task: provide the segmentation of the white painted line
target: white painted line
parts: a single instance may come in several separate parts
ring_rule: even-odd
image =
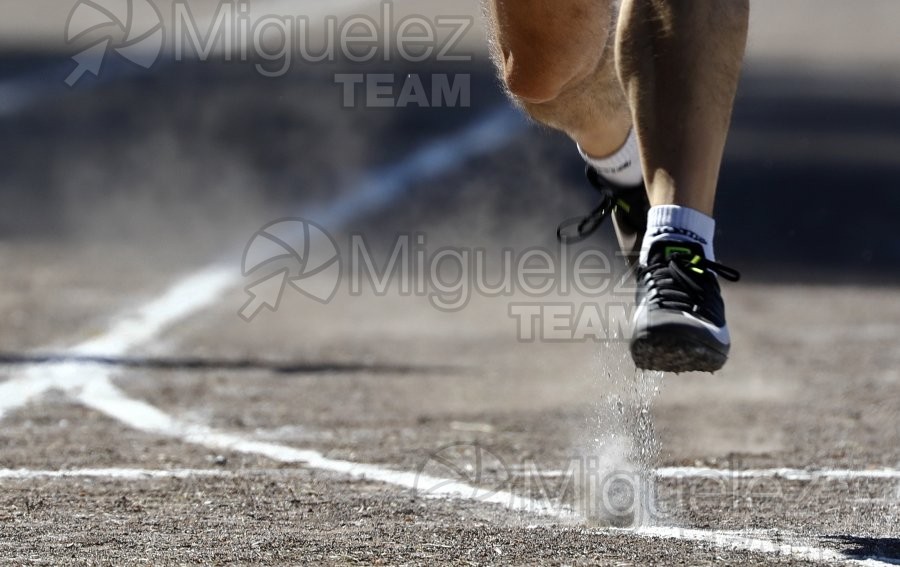
[[[634,533],[652,538],[684,540],[711,544],[717,547],[763,554],[784,556],[807,561],[846,563],[876,567],[881,567],[894,564],[874,558],[862,559],[853,559],[835,550],[794,543],[777,542],[757,537],[749,537],[731,532],[670,527],[643,527],[631,532],[625,531],[625,533]]]
[[[72,478],[94,478],[114,480],[130,480],[173,479],[185,479],[193,477],[227,477],[234,476],[235,472],[207,469],[179,469],[165,470],[114,468],[103,468],[99,469],[45,470],[17,469],[0,469],[0,480],[16,480]]]
[[[310,468],[381,482],[409,489],[424,489],[426,496],[475,501],[503,506],[511,510],[563,519],[572,517],[571,513],[556,506],[521,497],[508,492],[492,492],[461,482],[376,466],[326,458],[319,452],[259,441],[179,420],[146,402],[129,397],[111,383],[111,368],[95,364],[64,363],[30,368],[23,380],[2,384],[8,397],[0,408],[0,414],[23,404],[48,388],[58,388],[74,393],[85,405],[140,431],[174,438],[213,449],[259,455],[281,462],[302,463]],[[486,153],[510,141],[517,131],[501,113],[495,118],[421,150],[405,162],[381,172],[384,178],[363,185],[365,190],[340,199],[335,208],[321,212],[335,224],[341,224],[392,202],[403,195],[403,190],[410,182],[452,169],[473,155]],[[151,341],[164,328],[215,303],[223,293],[240,282],[238,271],[215,266],[200,271],[179,282],[158,299],[149,303],[132,315],[120,319],[105,334],[69,349],[71,354],[114,356]],[[645,536],[707,542],[717,546],[762,553],[777,553],[803,559],[847,561],[845,557],[831,550],[808,547],[793,547],[767,540],[708,530],[689,530],[651,527],[629,532]],[[884,563],[869,560],[865,564],[880,565]]]
[[[139,431],[172,438],[218,451],[228,451],[262,456],[278,462],[303,464],[307,467],[372,481],[376,481],[418,491],[424,497],[463,499],[501,505],[513,510],[545,515],[573,516],[567,511],[559,512],[556,506],[518,496],[506,491],[493,491],[449,479],[429,476],[377,466],[326,458],[319,452],[259,441],[239,435],[218,431],[206,426],[181,421],[146,402],[130,398],[109,380],[110,369],[103,368],[102,373],[88,382],[78,394],[78,399],[87,406]]]
[[[135,429],[156,435],[171,437],[211,449],[259,455],[279,462],[302,463],[306,467],[420,491],[421,496],[471,501],[502,506],[512,511],[550,517],[562,521],[575,519],[574,513],[551,503],[524,498],[505,491],[495,492],[450,479],[428,476],[376,466],[326,458],[319,452],[259,441],[178,420],[146,402],[129,397],[111,383],[108,375],[113,371],[109,367],[97,366],[91,380],[86,382],[78,397],[82,403]],[[655,538],[684,540],[711,544],[717,547],[762,554],[776,554],[804,560],[842,562],[880,567],[891,563],[875,559],[853,560],[831,549],[775,541],[723,531],[662,527],[642,527],[635,530],[599,529],[599,533],[622,533]]]
[[[66,354],[77,356],[122,356],[135,347],[151,342],[162,330],[179,321],[218,302],[225,292],[234,286],[240,275],[235,267],[213,265],[202,269],[188,276],[171,287],[161,296],[142,306],[135,312],[114,320],[112,325],[106,332],[99,336],[68,349]]]
[[[900,469],[884,468],[851,470],[847,469],[821,469],[811,470],[786,468],[731,470],[699,467],[668,467],[657,469],[657,477],[670,479],[687,478],[734,479],[748,479],[771,478],[798,481],[835,480],[880,479],[891,480],[900,479]]]
[[[238,435],[217,431],[205,426],[182,422],[146,402],[130,398],[104,376],[88,383],[78,398],[86,405],[133,428],[153,434],[171,437],[219,451],[229,451],[259,455],[281,462],[302,463],[307,467],[418,491],[421,496],[471,501],[502,506],[512,511],[544,516],[563,521],[576,519],[575,514],[552,503],[525,498],[506,491],[495,492],[451,479],[428,476],[383,467],[326,458],[319,452],[252,440]],[[858,560],[851,559],[831,549],[775,541],[723,531],[650,526],[631,530],[606,529],[603,533],[623,533],[656,538],[685,540],[712,544],[717,547],[763,554],[776,554],[804,560],[842,562],[874,566],[881,566],[890,564],[876,559]]]
[[[171,437],[219,451],[229,451],[259,455],[281,462],[301,463],[310,468],[383,483],[417,491],[420,496],[470,501],[502,506],[512,511],[543,516],[562,521],[570,521],[577,518],[573,512],[552,503],[525,498],[506,491],[492,491],[451,479],[428,476],[376,466],[326,458],[319,452],[252,440],[238,435],[216,431],[208,427],[182,422],[143,401],[131,399],[105,377],[87,383],[79,398],[86,405],[133,428],[149,433]],[[598,532],[634,534],[638,536],[709,543],[717,547],[770,555],[775,554],[804,560],[825,561],[859,564],[879,567],[890,564],[876,559],[854,560],[834,550],[751,537],[724,531],[689,529],[670,527],[642,527],[635,530],[605,529]]]
[[[854,469],[800,469],[792,468],[746,469],[740,470],[699,467],[662,467],[655,470],[656,477],[666,479],[700,479],[728,480],[765,479],[780,479],[792,481],[805,481],[888,480],[900,480],[900,469],[888,468]],[[542,470],[532,467],[511,467],[512,475],[518,477],[536,477],[557,478],[571,475],[573,471],[555,470]]]
[[[22,376],[0,383],[0,419],[9,412],[24,405],[53,387],[57,382],[58,376],[42,367],[29,367]]]
[[[158,298],[145,305],[134,313],[115,320],[107,332],[67,349],[66,353],[73,355],[92,355],[119,356],[134,348],[151,340],[164,328],[216,302],[226,290],[233,286],[236,278],[235,271],[214,266],[199,271],[184,279]],[[56,388],[64,390],[78,387],[102,370],[100,365],[93,363],[66,362],[27,366],[23,376],[0,383],[0,418],[10,411],[22,406],[48,390]]]
[[[17,469],[0,469],[0,480],[21,480],[71,478],[87,478],[136,481],[159,479],[186,479],[194,477],[213,478],[232,478],[256,476],[278,477],[309,476],[309,468],[250,468],[228,469],[224,468],[184,469],[154,469],[117,467],[115,468],[93,468],[45,470],[21,468]]]
[[[466,128],[426,144],[399,162],[364,175],[362,182],[324,207],[309,212],[306,217],[336,230],[366,214],[379,211],[405,196],[405,191],[415,182],[434,177],[458,168],[470,159],[496,151],[515,139],[525,122],[516,111],[504,106],[475,121]],[[218,302],[224,293],[242,283],[239,267],[214,264],[203,268],[179,281],[161,296],[144,305],[134,312],[117,318],[105,333],[65,350],[66,355],[115,357],[154,340],[162,330]],[[70,390],[81,386],[93,377],[108,375],[99,365],[90,363],[67,362],[27,366],[23,376],[0,383],[0,418],[50,389]]]

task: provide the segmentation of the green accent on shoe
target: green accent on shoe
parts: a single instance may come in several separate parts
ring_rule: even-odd
[[[665,257],[667,259],[674,254],[689,254],[692,252],[689,248],[674,246],[666,246],[664,250]]]
[[[631,205],[623,200],[624,199],[618,199],[616,205],[621,208],[627,213],[631,213]]]
[[[696,266],[702,259],[702,257],[698,255],[695,255],[690,262],[692,266],[691,267],[692,271],[697,272],[695,273],[702,274],[706,272],[704,270]]]

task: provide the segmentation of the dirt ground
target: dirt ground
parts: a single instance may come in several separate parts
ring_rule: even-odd
[[[384,110],[342,107],[333,75],[348,67],[315,65],[276,81],[261,79],[249,66],[222,63],[167,65],[148,73],[120,73],[72,91],[55,89],[60,58],[30,49],[3,57],[1,101],[27,83],[26,101],[0,113],[0,449],[0,564],[391,564],[633,565],[896,564],[900,561],[900,253],[894,235],[900,130],[890,118],[900,110],[899,76],[883,58],[886,33],[876,26],[833,61],[788,36],[769,5],[758,14],[767,32],[755,34],[736,112],[718,200],[717,256],[745,272],[744,282],[724,286],[734,347],[728,366],[715,376],[636,373],[625,352],[630,293],[615,286],[597,295],[555,290],[537,297],[521,288],[493,296],[472,289],[462,309],[437,310],[429,293],[402,293],[398,277],[384,293],[352,287],[352,236],[357,235],[382,266],[400,237],[422,235],[426,257],[444,249],[485,252],[489,282],[502,275],[501,253],[541,249],[557,260],[556,223],[595,205],[569,141],[516,119],[505,119],[499,142],[457,137],[506,107],[488,64],[363,69],[396,75],[470,72],[473,104],[466,108]],[[275,311],[263,310],[249,323],[237,315],[249,298],[241,271],[243,249],[256,231],[275,219],[300,216],[327,225],[346,270],[334,297],[324,305],[287,287]],[[512,312],[523,307],[597,308],[606,316],[603,338],[561,339],[543,326],[524,329]],[[598,251],[614,262],[611,230],[607,226],[596,239],[569,252]],[[213,263],[221,269],[202,286],[183,285]],[[823,30],[850,9],[843,4],[821,12]],[[349,202],[368,207],[336,223]],[[784,8],[789,23],[808,2]]]

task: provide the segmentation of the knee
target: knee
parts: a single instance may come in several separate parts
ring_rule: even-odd
[[[541,104],[553,101],[569,86],[588,76],[597,65],[597,61],[567,59],[558,57],[551,52],[526,48],[518,48],[503,54],[502,78],[511,96],[527,104]]]
[[[570,86],[578,83],[596,71],[606,55],[611,21],[609,7],[605,2],[567,2],[560,5],[534,0],[517,0],[516,9],[499,13],[498,56],[502,78],[511,95],[525,103],[538,104],[553,101]]]

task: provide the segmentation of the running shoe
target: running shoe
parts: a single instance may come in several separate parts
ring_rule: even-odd
[[[590,214],[565,221],[558,227],[557,236],[560,241],[567,244],[582,241],[595,232],[608,216],[612,216],[616,234],[627,264],[631,265],[637,262],[647,224],[647,218],[650,205],[644,184],[632,187],[621,187],[607,181],[592,166],[586,166],[586,176],[591,185],[600,192],[603,198],[600,203]]]
[[[736,270],[705,258],[702,246],[687,242],[659,241],[650,248],[648,264],[637,267],[637,307],[634,317],[634,333],[630,343],[630,350],[636,366],[640,369],[678,373],[691,371],[714,372],[722,368],[727,359],[731,344],[718,278],[736,282],[741,278]]]

